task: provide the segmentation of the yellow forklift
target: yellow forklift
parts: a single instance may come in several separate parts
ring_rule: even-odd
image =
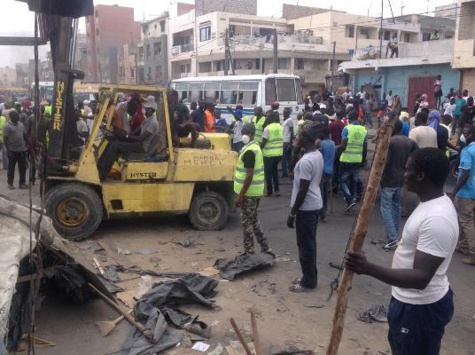
[[[187,214],[192,225],[199,230],[220,230],[225,226],[229,211],[233,205],[233,177],[238,154],[231,150],[228,134],[201,133],[195,146],[200,148],[190,148],[190,138],[181,139],[178,148],[173,144],[166,88],[143,86],[111,85],[100,89],[98,104],[89,137],[84,147],[76,147],[71,143],[76,131],[67,127],[76,123],[65,116],[71,99],[58,89],[67,88],[74,73],[67,68],[62,72],[58,70],[54,103],[53,131],[50,149],[54,154],[47,167],[45,208],[58,232],[69,240],[81,240],[93,234],[103,219],[108,219],[157,215],[174,215]],[[139,95],[144,98],[153,95],[157,106],[156,117],[159,123],[159,159],[155,161],[144,161],[144,157],[131,155],[117,159],[108,177],[101,179],[99,172],[101,160],[110,145],[111,125],[119,98],[123,93]]]

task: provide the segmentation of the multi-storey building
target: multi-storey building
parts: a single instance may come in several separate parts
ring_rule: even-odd
[[[333,55],[333,42],[344,35],[340,29],[333,34],[332,29],[333,14],[345,14],[340,12],[326,10],[326,12],[304,18],[290,20],[214,11],[198,17],[193,10],[170,20],[170,64],[169,73],[171,78],[206,75],[223,75],[225,71],[225,39],[227,31],[229,42],[229,61],[230,73],[241,74],[271,73],[274,69],[273,46],[274,29],[277,33],[278,56],[276,65],[278,72],[300,75],[304,80],[304,90],[308,92],[316,91],[325,86],[327,76],[330,72]],[[337,41],[337,49],[334,56],[335,66],[342,61],[350,58],[349,49],[355,47]],[[359,16],[346,14],[352,21]]]
[[[119,48],[126,44],[138,43],[140,40],[140,23],[134,21],[134,9],[127,7],[100,5],[96,5],[94,15],[86,18],[87,54],[88,69],[86,72],[86,81],[95,82],[105,82],[116,83],[118,78],[118,54]]]
[[[458,7],[459,13],[457,17],[457,21],[453,55],[453,68],[460,70],[461,76],[461,88],[469,90],[472,94],[475,90],[475,1],[465,0],[458,0]]]
[[[169,14],[165,13],[159,17],[141,24],[141,41],[138,45],[137,52],[137,83],[144,84],[152,84],[166,86],[168,82],[168,22]]]
[[[435,108],[433,89],[436,76],[441,74],[444,84],[442,88],[444,95],[452,88],[458,88],[460,79],[459,72],[452,69],[452,49],[454,44],[455,20],[448,18],[440,18],[418,15],[408,15],[389,19],[383,20],[383,42],[379,40],[380,25],[372,24],[369,37],[372,42],[356,49],[351,61],[342,63],[339,68],[343,72],[351,75],[351,85],[358,90],[362,86],[369,86],[375,94],[377,99],[380,99],[383,93],[391,91],[401,97],[402,104],[413,110],[416,94],[428,93],[430,107]],[[387,43],[395,34],[398,40],[398,56],[391,58],[387,54],[389,49]],[[380,57],[379,49],[381,45],[382,52]]]

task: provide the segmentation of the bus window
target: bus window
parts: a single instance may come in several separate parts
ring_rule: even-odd
[[[225,104],[227,105],[231,104],[235,104],[237,103],[238,95],[238,82],[222,82],[221,87],[220,104]]]
[[[206,82],[204,87],[205,99],[206,102],[210,102],[214,103],[219,102],[219,98],[220,84],[219,82]]]
[[[178,92],[178,99],[184,102],[187,102],[188,100],[188,83],[177,83],[174,85],[174,89]]]
[[[53,101],[53,98],[54,86],[45,86],[45,99],[51,102]]]
[[[203,84],[202,82],[200,83],[190,83],[189,86],[190,94],[189,98],[189,102],[198,102],[202,100],[203,98]]]
[[[296,101],[296,96],[295,83],[294,79],[282,79],[278,78],[276,79],[277,85],[277,98],[279,102],[292,101]]]
[[[297,96],[297,103],[300,104],[304,104],[302,92],[301,80],[299,79],[295,79],[295,84]]]
[[[243,81],[239,83],[239,97],[238,101],[244,105],[245,106],[255,106],[257,101],[257,94],[259,86],[259,82]]]
[[[266,97],[265,99],[266,105],[270,105],[274,102],[277,101],[276,87],[274,78],[267,78],[265,84],[265,91]]]

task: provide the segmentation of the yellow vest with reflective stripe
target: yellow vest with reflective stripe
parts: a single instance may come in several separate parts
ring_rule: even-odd
[[[267,126],[269,130],[269,137],[263,149],[263,157],[277,157],[283,155],[283,130],[282,126],[278,123],[273,123]]]
[[[449,138],[450,141],[451,130],[451,127],[448,126],[444,124],[441,123],[439,124],[448,130]],[[450,151],[448,147],[447,148],[445,153],[447,158],[450,158]]]
[[[253,173],[253,177],[250,185],[245,195],[251,197],[262,197],[264,190],[264,167],[262,150],[257,142],[254,140],[244,146],[241,151],[237,163],[234,179],[234,191],[237,195],[240,193],[247,175],[247,171],[245,167],[242,159],[246,151],[252,150],[255,155],[255,163]]]
[[[252,122],[254,125],[256,130],[255,133],[255,138],[254,140],[259,143],[263,142],[262,141],[262,136],[264,128],[265,127],[263,127],[266,120],[266,117],[264,116],[260,116],[262,117],[258,120],[257,116],[255,116],[252,118]]]
[[[347,143],[345,151],[341,155],[340,162],[353,163],[363,163],[363,151],[365,139],[367,132],[365,128],[360,125],[351,124],[347,126],[348,136]]]
[[[7,122],[7,121],[5,117],[6,116],[0,116],[0,143],[3,143],[3,129]]]
[[[46,105],[45,108],[44,112],[45,114],[49,114],[51,117],[52,113],[52,106],[50,105]]]

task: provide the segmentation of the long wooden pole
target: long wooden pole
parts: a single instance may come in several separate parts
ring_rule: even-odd
[[[386,161],[390,138],[394,129],[394,122],[399,118],[395,115],[385,123],[381,128],[379,134],[379,141],[375,150],[375,155],[373,165],[370,173],[363,200],[358,217],[356,226],[352,234],[349,250],[356,251],[361,251],[365,237],[367,233],[369,222],[376,198],[380,182],[384,169]],[[337,293],[338,297],[334,315],[332,332],[330,342],[327,351],[327,355],[337,355],[338,349],[342,336],[349,294],[351,288],[353,276],[353,272],[345,268],[343,271],[342,278]]]

